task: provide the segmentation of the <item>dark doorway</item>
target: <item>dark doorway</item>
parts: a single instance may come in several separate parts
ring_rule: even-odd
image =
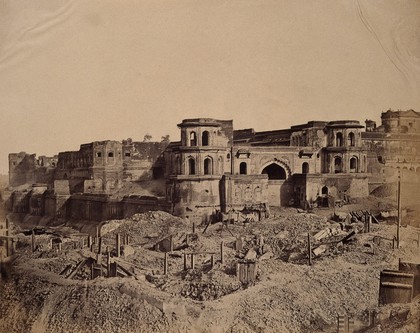
[[[210,158],[206,158],[204,161],[204,174],[207,175],[211,175],[213,173],[212,170],[212,159]]]
[[[334,172],[337,173],[341,173],[342,171],[342,161],[341,157],[335,157],[334,162]]]
[[[189,174],[191,175],[195,175],[195,160],[191,158],[188,160],[189,168]]]
[[[204,131],[202,134],[202,145],[204,146],[208,146],[209,144],[209,133],[208,131]]]
[[[321,198],[321,206],[324,207],[328,207],[329,205],[328,200],[329,194],[329,190],[327,186],[323,186],[321,190],[322,195]]]
[[[246,175],[247,173],[247,163],[245,162],[241,162],[240,165],[240,174],[242,174]]]
[[[302,165],[302,174],[308,174],[309,172],[309,164],[306,162],[305,161]]]
[[[286,172],[284,168],[275,163],[273,163],[269,165],[262,170],[262,174],[267,174],[269,180],[285,180],[286,178]]]
[[[153,167],[153,179],[160,179],[164,178],[164,171],[162,167]]]

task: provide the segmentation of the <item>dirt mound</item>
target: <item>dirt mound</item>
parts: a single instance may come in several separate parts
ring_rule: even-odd
[[[379,198],[385,198],[393,196],[395,196],[397,191],[397,184],[395,183],[387,183],[380,186],[371,192],[371,195],[373,195]]]

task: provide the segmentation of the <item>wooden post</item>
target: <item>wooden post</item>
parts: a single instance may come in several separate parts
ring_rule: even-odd
[[[191,269],[195,269],[195,260],[194,255],[195,254],[191,253]]]
[[[59,242],[58,245],[58,251],[61,252],[62,250],[62,242]]]
[[[11,243],[12,241],[12,253],[10,254],[14,255],[16,252],[16,246],[17,240],[13,238],[12,237]]]
[[[339,315],[338,318],[338,327],[337,332],[340,333],[348,333],[347,330],[347,325],[346,321],[347,317],[342,315]]]
[[[110,263],[109,268],[110,266],[109,272],[109,276],[112,277],[117,277],[117,267],[118,267],[116,262],[112,262],[114,263]]]
[[[120,251],[121,243],[120,234],[116,234],[116,257],[120,257]]]
[[[184,250],[183,255],[184,270],[184,271],[187,270],[187,256]]]
[[[401,217],[401,176],[400,169],[398,169],[398,179],[397,196],[397,200],[398,212],[397,217],[398,215],[397,228],[397,243],[396,245],[398,250],[400,247],[400,235]]]
[[[372,217],[370,214],[368,217],[368,232],[372,231],[371,230],[372,221]]]
[[[91,248],[92,244],[93,244],[92,237],[90,234],[88,237],[88,245],[87,243],[88,248]]]
[[[102,241],[102,237],[99,237],[98,240],[98,254],[101,254],[102,252],[102,243],[103,245]]]
[[[193,230],[193,233],[195,233],[195,222],[193,222],[193,228],[192,226]]]
[[[376,312],[375,310],[369,310],[369,326],[367,327],[371,328],[375,326]]]
[[[32,252],[35,252],[35,232],[33,228],[32,231],[32,239],[31,237],[32,242],[31,244]]]
[[[107,275],[109,278],[111,273],[110,268],[111,261],[110,254],[110,253],[107,247]]]
[[[99,228],[100,227],[96,226],[96,239],[95,244],[96,242],[99,238]]]
[[[354,331],[354,318],[348,318],[348,333],[353,333]]]
[[[310,233],[308,233],[308,262],[311,267],[312,264],[312,251],[311,246]]]
[[[221,260],[221,264],[225,263],[224,262],[224,242],[222,241],[220,245],[220,250]]]
[[[9,238],[8,240],[9,232],[9,221],[7,217],[6,219],[6,228],[5,233],[6,237],[7,237],[5,242],[6,244],[6,256],[8,257],[10,255],[9,250]]]
[[[168,259],[167,252],[165,252],[164,255],[164,275],[167,275],[168,273]]]

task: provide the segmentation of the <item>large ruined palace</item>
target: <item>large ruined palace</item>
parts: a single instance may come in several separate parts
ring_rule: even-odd
[[[165,142],[103,141],[80,145],[80,151],[62,152],[53,157],[31,155],[24,153],[9,153],[9,190],[2,194],[12,212],[52,218],[69,218],[89,220],[102,220],[122,217],[145,210],[161,209],[195,221],[207,221],[224,213],[245,212],[255,214],[255,219],[261,219],[268,215],[270,206],[285,206],[308,207],[329,205],[335,200],[349,200],[366,196],[379,185],[394,177],[398,168],[414,175],[420,172],[420,157],[416,156],[420,148],[420,113],[411,110],[403,111],[388,111],[381,113],[381,125],[377,127],[374,121],[366,120],[365,127],[355,120],[327,121],[313,121],[287,129],[259,132],[250,129],[234,130],[232,120],[220,120],[204,118],[186,119],[179,124],[182,139],[178,142]],[[158,181],[167,188],[160,196],[118,195],[127,184]]]

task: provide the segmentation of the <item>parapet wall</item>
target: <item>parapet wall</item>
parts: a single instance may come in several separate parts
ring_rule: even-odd
[[[108,195],[104,194],[76,194],[72,195],[58,194],[50,190],[45,190],[42,192],[30,190],[21,192],[17,191],[13,192],[11,199],[11,211],[15,213],[27,214],[33,216],[46,216],[55,220],[59,219],[68,220],[91,221],[102,221],[125,218],[137,213],[160,210],[169,212],[171,207],[166,201],[155,197],[134,196],[126,197],[119,199],[112,198]]]

